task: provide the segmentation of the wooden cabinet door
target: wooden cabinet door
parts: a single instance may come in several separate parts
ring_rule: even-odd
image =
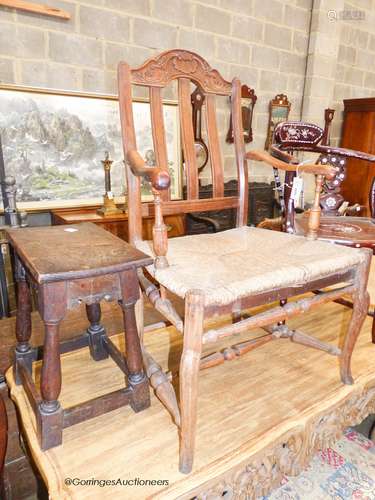
[[[358,150],[375,155],[375,111],[370,108],[368,111],[359,109],[348,110],[344,116],[343,134],[342,136],[341,147]],[[352,204],[357,203],[366,207],[366,211],[361,214],[370,217],[369,200],[369,193],[372,180],[375,175],[375,165],[368,162],[361,161],[356,159],[349,159],[347,163],[346,178],[342,186],[342,193],[345,199]]]

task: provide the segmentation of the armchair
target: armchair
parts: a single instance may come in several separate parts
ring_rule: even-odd
[[[273,143],[270,150],[273,158],[295,163],[296,161],[290,153],[294,151],[305,151],[319,153],[317,164],[335,166],[336,172],[331,179],[326,178],[322,185],[322,192],[319,199],[319,209],[322,215],[321,222],[317,232],[317,239],[356,248],[368,248],[375,252],[375,203],[375,179],[373,180],[369,196],[369,204],[372,217],[342,216],[342,208],[344,204],[344,199],[340,192],[340,186],[345,177],[345,168],[347,159],[354,158],[364,162],[375,162],[375,156],[358,151],[334,147],[327,145],[327,127],[323,130],[315,125],[298,122],[285,122],[279,124],[275,129]],[[300,214],[296,214],[294,201],[291,195],[291,190],[285,188],[284,194],[285,208],[282,227],[284,231],[300,235],[308,235],[308,223],[310,210]],[[288,171],[285,177],[285,186],[291,186],[296,175],[294,171]],[[375,313],[372,306],[368,313],[373,318],[372,331],[372,342],[375,343]],[[344,299],[337,299],[341,303],[352,308],[352,303]],[[261,226],[270,228],[269,221],[265,221]],[[279,167],[274,163],[275,169]],[[333,110],[325,110],[329,113]]]
[[[320,214],[319,207],[320,187],[325,178],[331,179],[337,170],[331,165],[300,165],[267,156],[259,152],[245,153],[241,113],[241,82],[236,78],[228,82],[202,58],[193,52],[175,49],[152,58],[133,70],[124,62],[119,63],[118,74],[120,112],[128,189],[129,231],[131,243],[154,256],[154,264],[146,268],[139,276],[141,288],[152,304],[169,320],[182,335],[183,347],[179,372],[179,402],[170,379],[143,345],[143,357],[148,376],[157,396],[167,408],[179,429],[180,437],[180,471],[187,474],[192,470],[197,426],[198,383],[200,370],[234,359],[270,341],[284,338],[338,357],[342,383],[353,383],[350,366],[351,355],[366,313],[368,302],[366,287],[371,254],[367,249],[357,250],[316,241]],[[310,216],[308,239],[300,236],[264,230],[247,226],[248,159],[264,160],[269,164],[293,172],[298,168],[317,176],[316,200]],[[349,293],[353,298],[353,314],[341,349],[317,340],[304,333],[289,328],[284,321],[340,297]],[[186,175],[187,200],[169,200],[167,157],[162,107],[162,89],[176,79],[178,86],[179,114]],[[168,240],[163,218],[165,214],[215,210],[234,207],[237,211],[236,228],[217,233],[185,236]],[[199,199],[198,167],[195,153],[190,100],[191,82],[200,87],[206,98],[206,124],[213,183],[213,198]],[[215,95],[231,97],[234,146],[238,178],[238,194],[230,197],[223,197],[224,173],[216,117]],[[146,168],[137,152],[132,112],[132,85],[149,87],[152,130],[157,167]],[[205,328],[205,320],[220,314],[237,313],[242,310],[261,305],[269,306],[275,301],[291,297],[331,285],[341,285],[333,290],[318,295],[301,298],[281,306],[271,306],[254,315],[220,327]],[[141,220],[140,176],[150,179],[154,195],[155,223],[152,242],[142,241]],[[253,329],[259,330],[247,340],[202,358],[202,346]],[[168,297],[170,291],[185,301],[184,318],[180,317]],[[141,330],[142,319],[140,314],[138,319]]]

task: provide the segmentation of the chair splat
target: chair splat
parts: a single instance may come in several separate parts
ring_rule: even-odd
[[[206,95],[206,123],[211,166],[212,173],[213,193],[213,197],[224,197],[224,178],[223,165],[218,134],[216,115],[216,104],[214,95]]]
[[[188,199],[197,199],[199,195],[198,168],[194,143],[194,134],[192,122],[192,113],[190,93],[190,80],[186,78],[180,78],[178,82],[179,108],[180,112],[181,136],[185,163],[187,183],[187,195]]]

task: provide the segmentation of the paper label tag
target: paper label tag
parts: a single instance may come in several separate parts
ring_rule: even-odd
[[[293,180],[291,195],[291,198],[296,202],[298,201],[300,197],[303,190],[303,179],[300,177],[296,176]]]
[[[107,194],[108,199],[110,199],[110,200],[114,198],[114,196],[112,192],[110,191],[108,191]]]

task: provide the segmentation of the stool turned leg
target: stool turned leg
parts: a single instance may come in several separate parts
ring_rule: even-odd
[[[89,347],[91,356],[95,361],[99,361],[108,358],[108,353],[103,347],[102,341],[102,337],[106,335],[106,330],[100,322],[101,316],[101,308],[100,303],[94,303],[92,304],[86,305],[86,309],[87,317],[90,323],[90,325],[87,330],[89,338]]]
[[[17,345],[15,349],[13,370],[16,384],[20,385],[21,383],[18,367],[18,361],[22,360],[31,374],[32,370],[32,362],[35,361],[37,356],[36,349],[32,349],[29,342],[31,335],[31,312],[32,308],[31,303],[31,298],[29,286],[26,280],[25,270],[20,261],[17,258],[16,263],[17,299],[16,332]]]
[[[39,436],[41,448],[45,450],[61,444],[62,440],[63,411],[58,400],[61,388],[61,368],[59,346],[59,323],[45,323],[45,336],[42,368],[41,375],[41,390],[42,402],[39,409]]]
[[[126,359],[128,370],[128,384],[133,390],[133,398],[130,404],[134,411],[138,412],[150,406],[150,398],[148,380],[143,369],[143,361],[139,337],[138,335],[135,309],[135,305],[139,297],[139,288],[136,270],[130,270],[121,273],[120,277],[122,292],[122,300],[120,304],[122,308],[123,314],[125,334],[125,341]]]
[[[58,400],[61,388],[61,370],[59,336],[59,325],[66,312],[66,282],[58,282],[44,285],[39,290],[38,304],[39,310],[45,326],[45,334],[41,375],[41,390],[42,402],[40,403],[37,418],[39,442],[42,450],[46,450],[62,443],[63,415],[63,411]]]

